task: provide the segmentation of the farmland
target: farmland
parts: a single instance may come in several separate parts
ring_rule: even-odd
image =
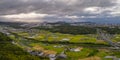
[[[66,56],[65,60],[79,60],[83,59],[84,60],[88,59],[88,60],[90,59],[95,60],[93,59],[104,60],[109,60],[104,57],[107,56],[113,56],[113,55],[118,57],[119,59],[120,55],[120,54],[110,48],[111,46],[109,44],[102,40],[99,40],[95,37],[98,36],[94,34],[78,35],[66,34],[58,33],[54,33],[47,31],[42,30],[36,33],[22,32],[15,32],[11,34],[17,35],[16,36],[11,35],[10,38],[12,38],[17,43],[18,43],[17,45],[24,49],[27,48],[29,49],[27,50],[40,51],[44,52],[44,54],[46,54],[41,57],[45,57],[50,54],[58,55],[62,53],[64,50],[64,53]],[[115,35],[112,39],[114,39],[111,41],[115,42],[119,42],[119,35]],[[15,38],[17,37],[15,36],[20,37],[19,38]],[[56,59],[60,60],[59,58]]]

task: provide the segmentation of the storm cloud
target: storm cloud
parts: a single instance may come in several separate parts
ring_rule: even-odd
[[[31,22],[36,21],[36,22],[40,21],[38,22],[45,21],[77,21],[75,20],[79,21],[83,21],[83,19],[84,17],[84,20],[90,18],[102,18],[115,17],[113,18],[120,16],[120,6],[119,8],[120,4],[120,0],[0,0],[0,15],[1,21],[21,21],[26,22],[30,20]]]

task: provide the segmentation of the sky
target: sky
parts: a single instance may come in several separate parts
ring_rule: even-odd
[[[46,21],[51,22],[61,21],[72,22],[86,22],[88,21],[102,23],[120,23],[120,0],[0,0],[0,21],[11,22],[42,22]]]

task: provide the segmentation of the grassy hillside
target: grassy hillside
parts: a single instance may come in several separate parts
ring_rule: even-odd
[[[22,49],[17,46],[16,46],[11,43],[12,40],[8,37],[5,35],[1,33],[0,34],[0,60],[40,60],[40,58],[38,57],[33,56],[29,54],[28,53],[23,51]]]

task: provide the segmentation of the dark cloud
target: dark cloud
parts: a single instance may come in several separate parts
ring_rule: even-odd
[[[79,17],[84,16],[88,17],[91,16],[98,16],[98,15],[102,17],[102,16],[109,15],[109,13],[113,11],[113,10],[108,9],[114,6],[116,6],[116,2],[115,4],[114,0],[0,0],[0,14],[1,16],[10,15],[16,14],[27,13],[36,12],[38,14],[42,14],[55,15],[57,16],[48,17],[40,18],[40,19],[49,20],[49,19],[54,21],[57,20],[72,20],[72,19],[63,17],[61,18],[58,17],[69,15],[67,16],[75,16]],[[99,12],[98,13],[94,13],[92,12],[97,12],[97,9],[94,8],[94,9],[91,7],[97,7],[99,8]],[[89,8],[87,12],[85,11],[83,10],[87,8],[88,8]],[[34,19],[38,19],[39,21],[39,16],[38,18],[36,18]],[[91,12],[90,15],[88,12]],[[80,19],[75,19],[78,20],[82,20]],[[2,20],[4,20],[3,18]]]
[[[79,12],[84,8],[94,6],[103,7],[107,7],[115,5],[109,0],[74,0],[76,1],[72,0],[0,0],[0,13],[1,15],[6,14],[11,14],[26,13],[32,12],[34,11],[40,13],[45,13],[49,14],[47,13],[54,14],[60,14],[67,13],[65,14],[75,12]]]

